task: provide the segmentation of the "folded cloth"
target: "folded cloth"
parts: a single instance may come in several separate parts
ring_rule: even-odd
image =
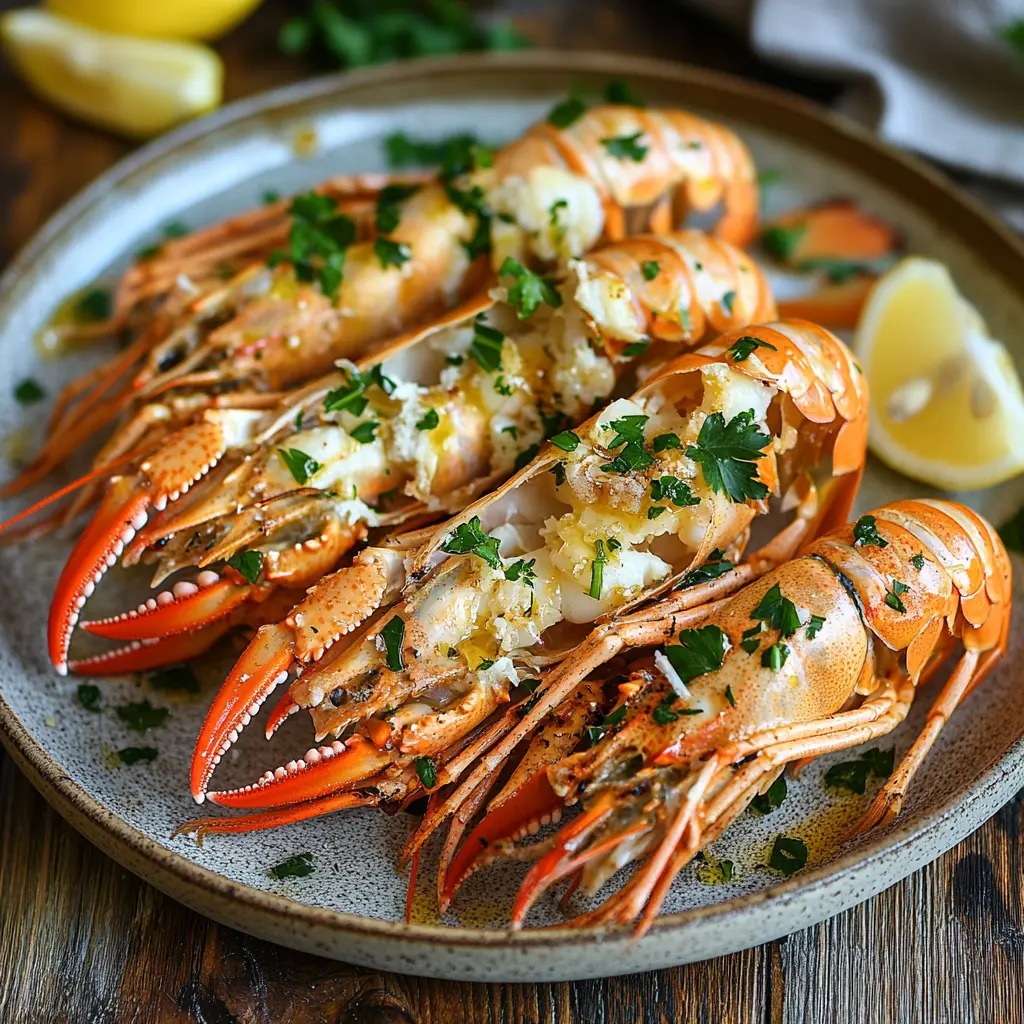
[[[838,106],[876,129],[883,138],[948,164],[1016,183],[1024,183],[1024,0],[698,0],[695,5],[738,26],[748,25],[752,47],[765,59],[851,81]]]

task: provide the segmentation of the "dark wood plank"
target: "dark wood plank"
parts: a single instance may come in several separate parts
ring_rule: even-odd
[[[370,971],[296,953],[221,927],[169,900],[104,857],[59,818],[4,755],[0,754],[0,1021],[18,1024],[59,1021],[226,1024],[288,1021],[348,1024],[570,1024],[659,1024],[663,1022],[942,1021],[1023,1021],[1024,1003],[1020,983],[1024,945],[1021,832],[1024,802],[1017,799],[962,845],[910,879],[836,919],[783,940],[706,963],[625,978],[556,985],[476,985],[447,983]],[[768,67],[752,56],[741,41],[668,0],[641,4],[633,0],[502,0],[484,7],[509,13],[539,43],[576,48],[605,49],[687,60],[795,89],[812,98],[828,100],[836,89]],[[56,208],[130,148],[126,143],[63,118],[35,99],[5,69],[0,69],[0,261],[6,261]],[[229,99],[306,76],[311,68],[278,55],[272,41],[290,3],[266,3],[253,18],[219,45],[227,64],[226,92]]]

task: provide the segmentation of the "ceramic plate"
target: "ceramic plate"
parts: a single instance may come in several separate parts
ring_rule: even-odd
[[[625,931],[505,930],[505,915],[523,869],[489,870],[472,878],[450,915],[439,923],[425,898],[412,925],[402,924],[405,878],[396,873],[395,856],[414,819],[367,810],[344,813],[264,834],[209,837],[204,848],[170,833],[196,812],[186,785],[190,750],[210,694],[171,703],[164,694],[147,694],[171,711],[166,725],[141,741],[160,751],[154,763],[119,767],[113,751],[139,742],[110,709],[145,693],[138,681],[122,679],[103,684],[104,711],[90,714],[74,701],[76,681],[57,677],[47,661],[44,639],[47,605],[69,544],[50,539],[0,552],[6,599],[0,630],[0,734],[16,759],[61,812],[109,854],[177,899],[229,925],[295,947],[373,967],[452,978],[543,981],[625,973],[715,956],[807,926],[874,894],[940,854],[976,828],[1024,783],[1024,702],[1020,702],[1019,636],[1000,667],[952,720],[915,782],[903,816],[894,827],[842,848],[836,839],[870,797],[836,797],[821,784],[829,757],[805,770],[780,809],[762,819],[746,813],[713,848],[737,866],[730,884],[706,886],[689,870],[677,879],[657,924],[638,942]],[[624,77],[652,104],[681,106],[729,123],[748,141],[761,168],[780,172],[766,192],[769,211],[839,194],[852,195],[901,228],[912,251],[943,259],[997,336],[1019,346],[1024,335],[1024,252],[1011,236],[939,175],[826,112],[760,87],[674,65],[603,56],[532,53],[418,63],[322,79],[246,101],[153,143],[110,171],[54,218],[8,271],[0,288],[0,380],[34,376],[52,393],[97,355],[42,362],[31,340],[65,296],[97,278],[110,277],[171,220],[198,226],[257,203],[263,190],[294,191],[335,173],[383,168],[382,139],[396,129],[431,138],[472,129],[489,142],[506,140],[542,114],[572,86]],[[220,785],[249,779],[307,749],[310,723],[296,715],[268,746],[259,728],[248,729],[220,773]],[[805,839],[812,853],[808,869],[783,882],[762,867],[772,838],[780,832]],[[859,501],[861,509],[927,490],[871,462]],[[1019,483],[961,497],[999,523],[1024,495]],[[20,407],[7,398],[0,409],[0,427],[7,437],[41,429],[45,409]],[[316,869],[309,877],[273,880],[268,867],[306,850],[314,854]],[[892,738],[899,755],[908,746],[926,712],[927,696]],[[112,603],[126,600],[112,572],[97,595]],[[537,923],[560,921],[554,902],[542,906]],[[203,673],[215,685],[215,663]]]

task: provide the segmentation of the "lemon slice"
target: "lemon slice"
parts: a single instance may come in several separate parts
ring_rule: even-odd
[[[7,12],[0,20],[0,37],[14,66],[37,92],[65,112],[131,137],[148,137],[217,106],[221,99],[222,65],[216,54],[207,47],[192,43],[150,40],[102,33],[37,8]]]
[[[181,39],[211,39],[219,37],[247,16],[261,0],[150,0],[47,0],[47,6],[56,13],[100,30],[131,35]]]
[[[889,465],[911,477],[947,490],[968,490],[994,485],[1024,471],[1024,395],[1012,360],[1003,345],[991,339],[980,315],[958,292],[947,268],[937,261],[914,257],[903,260],[879,279],[868,298],[856,329],[854,349],[869,383],[871,412],[869,441],[872,451]]]

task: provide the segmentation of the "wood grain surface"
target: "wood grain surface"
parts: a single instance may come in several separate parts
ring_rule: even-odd
[[[1015,799],[972,837],[912,878],[825,924],[727,958],[633,977],[554,985],[482,985],[441,982],[375,972],[299,954],[218,926],[170,900],[99,853],[56,815],[0,752],[0,1023],[127,1022],[398,1024],[474,1024],[686,1022],[1023,1022],[1022,798]],[[510,15],[537,43],[683,59],[788,87],[814,99],[829,101],[835,88],[765,67],[728,33],[672,4],[631,0],[500,0],[492,9]],[[51,212],[131,148],[126,143],[65,119],[34,99],[4,66],[0,71],[0,262],[6,262]],[[277,54],[273,36],[292,4],[271,1],[218,46],[227,63],[227,99],[307,76],[315,68]]]

